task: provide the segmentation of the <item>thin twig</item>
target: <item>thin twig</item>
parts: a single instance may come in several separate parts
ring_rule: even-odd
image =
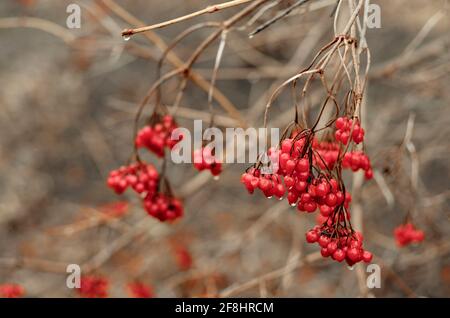
[[[213,5],[211,5],[201,10],[188,14],[184,16],[180,17],[160,23],[148,26],[132,29],[127,29],[122,31],[122,36],[127,37],[136,34],[150,31],[156,29],[161,28],[194,18],[195,17],[205,14],[214,13],[221,10],[233,7],[250,2],[255,0],[235,0]]]
[[[288,15],[296,8],[300,6],[309,1],[310,0],[299,0],[286,9],[277,14],[277,15],[260,26],[250,33],[249,36],[250,38],[269,27],[270,26],[278,21]]]

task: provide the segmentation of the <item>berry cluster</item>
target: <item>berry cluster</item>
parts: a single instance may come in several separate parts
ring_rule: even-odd
[[[306,233],[306,241],[309,243],[317,243],[321,248],[321,255],[324,257],[329,257],[338,262],[346,261],[349,266],[351,266],[361,261],[368,263],[372,260],[372,253],[363,249],[362,245],[363,243],[363,238],[361,233],[352,231],[345,228],[337,229],[326,224],[321,226],[316,226],[311,230]]]
[[[365,175],[366,179],[370,179],[373,177],[373,173],[371,165],[370,160],[366,154],[361,151],[355,151],[351,152],[346,152],[343,158],[342,165],[343,168],[348,168],[355,172],[361,169],[365,171]]]
[[[131,297],[138,298],[151,298],[155,296],[151,287],[143,283],[139,282],[132,282],[128,284],[127,285],[127,289]]]
[[[247,172],[242,175],[241,181],[250,193],[253,193],[256,188],[260,189],[266,197],[270,198],[275,195],[281,200],[287,191],[287,199],[289,204],[297,207],[299,211],[305,211],[311,213],[320,208],[321,214],[325,216],[329,216],[337,205],[344,204],[347,208],[352,196],[348,193],[344,194],[340,191],[338,181],[331,177],[322,175],[315,177],[312,172],[312,168],[319,160],[311,160],[314,163],[311,165],[307,154],[301,155],[304,151],[306,138],[301,138],[297,140],[293,139],[286,139],[282,141],[279,156],[279,168],[276,174],[262,174],[260,170],[254,167],[250,168]],[[274,152],[273,148],[270,152],[272,156]],[[312,144],[318,145],[321,144],[316,142]]]
[[[320,225],[307,233],[307,240],[311,243],[318,242],[322,249],[322,255],[340,262],[345,259],[349,265],[362,261],[370,262],[372,254],[362,248],[362,235],[357,235],[351,226],[349,208],[352,197],[345,189],[342,179],[341,172],[344,167],[355,172],[360,169],[366,171],[366,177],[370,178],[372,169],[369,158],[362,151],[354,151],[346,153],[341,143],[334,141],[318,141],[315,137],[313,131],[305,129],[293,132],[290,138],[285,138],[281,143],[279,149],[269,149],[267,156],[272,159],[271,166],[272,170],[270,174],[264,174],[260,162],[247,170],[241,177],[241,181],[252,195],[257,188],[268,198],[275,196],[281,200],[287,192],[287,201],[292,206],[296,206],[299,211],[310,213],[320,210]],[[278,159],[273,163],[274,156]],[[351,124],[350,120],[345,123]],[[360,140],[357,135],[356,141]]]
[[[80,287],[78,291],[81,297],[88,298],[104,298],[108,296],[108,290],[109,284],[108,280],[102,277],[92,276],[81,276]]]
[[[211,147],[202,147],[202,148],[195,150],[193,154],[193,158],[194,166],[198,171],[209,170],[213,176],[218,176],[222,171],[222,164],[215,156],[212,151]]]
[[[147,195],[144,200],[144,207],[148,214],[156,218],[161,221],[170,221],[180,217],[183,215],[183,207],[181,202],[177,199],[169,195],[162,193],[158,193],[154,195]]]
[[[2,284],[4,285],[0,285],[0,298],[19,298],[23,296],[25,292],[23,287],[17,284]]]
[[[395,228],[394,233],[395,238],[398,246],[402,247],[408,245],[412,243],[419,243],[423,241],[425,237],[424,232],[421,230],[417,230],[412,223],[406,223]]]
[[[249,193],[253,193],[256,188],[260,189],[267,198],[272,198],[274,195],[280,199],[282,199],[285,193],[285,188],[283,184],[280,176],[275,174],[272,175],[268,174],[262,174],[261,171],[255,168],[250,168],[248,172],[244,173],[241,178],[241,182],[245,185]]]
[[[323,170],[330,170],[334,169],[336,163],[337,163],[339,156],[339,143],[335,142],[323,141],[319,141],[316,139],[314,139],[312,147],[315,150],[313,158],[314,162],[318,166]]]
[[[164,151],[166,147],[172,149],[178,142],[182,140],[183,136],[180,134],[177,139],[172,139],[172,132],[178,127],[175,122],[173,117],[169,115],[165,115],[156,122],[155,124],[146,126],[139,131],[136,137],[135,143],[138,148],[144,147],[146,148],[160,157],[164,156],[165,151]]]
[[[145,193],[153,195],[156,191],[159,178],[159,174],[152,164],[135,163],[128,166],[124,166],[110,172],[107,182],[108,186],[114,190],[118,194],[122,194],[130,185],[137,194]]]
[[[138,163],[134,163],[128,166],[124,166],[116,170],[111,171],[107,183],[117,194],[122,194],[130,185],[136,193],[143,197],[143,205],[148,214],[156,218],[161,221],[173,220],[183,215],[183,208],[181,202],[170,195],[167,195],[162,192],[158,192],[158,186],[160,177],[158,172],[154,166],[150,164]]]
[[[363,142],[365,133],[364,129],[360,126],[358,118],[353,125],[353,120],[347,117],[338,117],[335,123],[336,129],[335,136],[336,140],[340,142],[346,146],[351,138],[356,144]]]

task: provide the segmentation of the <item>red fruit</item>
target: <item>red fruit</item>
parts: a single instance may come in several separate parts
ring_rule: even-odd
[[[298,195],[294,192],[288,192],[287,199],[288,199],[288,203],[292,205],[293,205],[294,203],[295,205],[298,200]]]
[[[260,180],[258,179],[260,178],[254,177],[252,177],[252,179],[250,183],[253,188],[259,187],[258,186]]]
[[[344,117],[341,117],[337,118],[337,119],[335,123],[336,127],[336,128],[340,130],[344,128],[346,125],[346,121]]]
[[[330,193],[326,195],[325,202],[328,206],[333,207],[337,204],[337,197],[334,193]]]
[[[311,230],[306,233],[306,241],[309,243],[315,243],[319,239],[319,235],[316,231],[312,230]]]
[[[268,179],[262,178],[259,181],[259,188],[264,192],[270,189],[271,187],[271,183]]]
[[[0,285],[0,298],[18,298],[23,296],[25,292],[24,291],[23,287],[17,284],[2,284],[4,285]]]
[[[80,287],[78,291],[81,297],[90,298],[104,298],[108,296],[108,290],[109,282],[105,278],[93,276],[82,276],[80,282]]]
[[[318,185],[317,186],[315,190],[316,196],[323,197],[327,195],[329,191],[329,187],[326,183],[322,183]]]
[[[303,181],[298,181],[295,185],[295,189],[300,192],[303,192],[307,187],[307,183]]]
[[[335,134],[335,138],[337,141],[341,141],[342,135],[342,131],[340,130],[336,130]]]
[[[286,162],[286,166],[285,169],[287,174],[290,174],[294,171],[296,164],[293,160],[289,160]]]
[[[349,245],[351,248],[355,248],[358,249],[362,247],[362,241],[358,240],[352,240],[349,244]]]
[[[369,180],[373,178],[373,171],[374,170],[370,169],[366,171],[365,172],[365,177],[368,181]]]
[[[275,194],[278,198],[282,198],[283,197],[285,193],[285,189],[283,185],[279,183],[279,184],[276,185],[275,190]]]
[[[303,172],[309,172],[309,161],[307,159],[303,158],[298,161],[297,166],[296,168],[298,172],[302,173]]]
[[[361,127],[357,124],[355,124],[353,128],[353,130],[352,135],[353,139],[357,138],[361,131]]]
[[[336,195],[337,203],[335,204],[339,205],[343,203],[344,201],[344,195],[341,191],[337,191],[335,195]]]
[[[328,248],[321,248],[321,255],[326,258],[327,257],[331,255],[327,249]]]
[[[282,169],[286,169],[287,163],[290,159],[291,158],[289,154],[287,153],[282,153],[279,158],[279,162],[280,166]]]
[[[307,202],[305,203],[304,204],[304,208],[306,212],[310,213],[314,212],[317,208],[317,203],[313,202]]]
[[[371,253],[368,251],[364,251],[362,256],[362,260],[366,263],[372,262],[371,261],[373,257],[372,253]]]
[[[359,261],[361,256],[359,250],[357,248],[353,247],[347,250],[347,257],[353,262],[357,262]]]
[[[330,254],[333,254],[338,248],[338,246],[336,242],[335,241],[331,241],[327,246],[327,249]]]
[[[294,186],[295,182],[294,178],[290,177],[291,176],[286,176],[285,178],[284,176],[284,181],[287,188],[290,188]]]
[[[312,201],[312,198],[310,194],[308,193],[303,193],[300,197],[300,201],[303,203],[307,203]]]
[[[340,138],[341,142],[345,145],[347,145],[349,138],[349,133],[347,132],[342,132]]]
[[[138,282],[132,282],[127,285],[127,288],[129,293],[131,297],[138,298],[152,298],[153,296],[153,291],[151,287],[142,283]]]
[[[324,235],[321,235],[318,240],[318,243],[321,247],[326,248],[330,242],[331,241],[329,237]]]
[[[297,176],[300,181],[307,181],[310,175],[309,171],[307,172],[298,173]]]
[[[281,149],[283,153],[290,153],[290,152],[292,148],[292,140],[290,139],[287,139],[283,140],[283,141],[281,145]]]
[[[338,192],[339,186],[338,182],[334,179],[330,179],[329,182],[331,188],[331,192],[334,193]]]
[[[332,254],[332,258],[337,261],[340,262],[342,262],[345,258],[346,257],[345,253],[342,249],[338,249]]]
[[[364,238],[362,233],[358,231],[357,230],[354,234],[355,239],[358,241],[362,242]]]
[[[333,212],[333,208],[332,208],[327,205],[321,205],[320,207],[320,211],[321,215],[326,216],[324,217],[328,217]]]

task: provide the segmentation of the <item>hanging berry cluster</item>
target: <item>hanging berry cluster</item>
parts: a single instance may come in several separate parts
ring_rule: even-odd
[[[335,137],[337,141],[341,142],[346,146],[350,138],[357,144],[361,143],[363,141],[365,133],[364,129],[361,127],[358,119],[356,119],[353,126],[353,120],[347,117],[339,117],[336,121],[336,128]]]
[[[215,155],[213,151],[215,150],[210,147],[201,147],[200,149],[196,149],[193,154],[193,158],[194,166],[198,171],[209,170],[213,176],[219,176],[222,171],[222,163]]]
[[[180,134],[178,139],[172,139],[172,132],[178,127],[172,116],[166,115],[161,118],[160,116],[154,115],[150,121],[153,124],[150,124],[141,129],[137,134],[135,142],[138,148],[142,148],[144,147],[155,154],[159,157],[164,157],[165,152],[165,148],[172,149],[178,142],[182,140],[183,136]]]
[[[183,207],[181,201],[168,194],[160,193],[154,195],[147,195],[144,199],[144,207],[148,214],[156,218],[161,221],[169,221],[177,219],[183,215]]]
[[[81,297],[88,298],[104,298],[108,296],[108,292],[109,284],[108,280],[102,277],[93,276],[92,274],[88,276],[82,276],[80,280],[80,288],[77,290]]]
[[[3,284],[1,285],[0,286],[0,298],[18,298],[22,297],[25,293],[24,288],[21,286],[17,284]]]
[[[423,241],[425,237],[424,232],[421,230],[416,229],[414,225],[411,223],[406,223],[395,228],[394,232],[394,236],[399,247],[403,247],[408,245],[412,243],[419,243]]]
[[[316,226],[306,233],[306,241],[309,243],[317,243],[321,248],[321,255],[324,257],[330,257],[334,260],[339,262],[346,261],[349,266],[351,266],[361,261],[368,263],[372,260],[372,253],[362,248],[363,238],[361,232],[355,232],[343,226],[341,221],[334,221],[330,218],[323,226]]]
[[[266,153],[271,160],[270,164],[271,173],[265,175],[263,168],[268,168],[259,161],[242,175],[241,181],[251,195],[258,188],[268,199],[275,195],[280,201],[286,196],[288,203],[292,206],[296,206],[299,212],[313,213],[318,210],[324,222],[308,232],[305,237],[309,243],[319,243],[323,257],[329,257],[339,262],[346,261],[350,266],[361,261],[370,262],[373,254],[363,249],[363,239],[361,234],[354,231],[351,225],[349,209],[351,198],[350,192],[346,192],[342,177],[342,169],[348,169],[352,171],[364,170],[367,179],[372,178],[372,170],[369,158],[362,150],[348,150],[348,138],[341,138],[353,127],[352,139],[356,144],[363,141],[364,133],[357,119],[353,120],[347,117],[340,117],[336,121],[336,137],[320,141],[316,138],[314,129],[299,129],[298,124],[294,123],[297,128],[291,132],[291,136],[287,138],[283,137],[277,150],[272,148]],[[273,157],[278,159],[275,163]]]
[[[144,193],[151,196],[155,194],[159,179],[159,174],[153,165],[140,162],[131,164],[128,166],[123,166],[116,170],[110,172],[107,182],[108,186],[114,190],[118,194],[122,194],[130,186],[136,193],[140,194]]]
[[[140,158],[137,152],[137,148],[145,147],[159,157],[164,157],[165,149],[172,149],[183,138],[180,134],[178,139],[172,140],[172,131],[178,127],[172,116],[167,115],[161,116],[155,112],[151,117],[148,125],[141,129],[137,134],[135,141],[135,153],[136,161],[127,166],[123,166],[110,172],[107,182],[108,186],[118,194],[123,194],[129,186],[142,200],[144,208],[149,215],[161,221],[171,221],[183,216],[183,206],[180,200],[173,196],[169,183],[164,176],[165,163],[161,175],[158,171],[152,164],[144,163]]]
[[[105,298],[109,297],[110,281],[106,278],[102,276],[94,275],[83,275],[80,280],[80,287],[77,291],[81,298]],[[152,287],[148,285],[138,281],[133,281],[126,284],[126,289],[131,297],[136,298],[149,298],[154,297],[154,293]]]
[[[142,200],[144,208],[149,215],[161,221],[171,221],[183,216],[183,206],[180,200],[173,195],[168,179],[164,177],[166,164],[165,152],[174,148],[176,144],[183,139],[183,135],[178,133],[174,133],[178,126],[173,117],[167,114],[161,115],[160,112],[166,112],[165,108],[157,107],[150,118],[147,125],[138,131],[136,129],[136,136],[134,141],[135,147],[135,151],[134,156],[137,160],[127,166],[123,166],[110,172],[107,182],[108,186],[118,194],[123,194],[129,186]],[[198,171],[209,170],[213,176],[217,177],[222,171],[222,164],[216,157],[214,153],[214,149],[209,147],[202,147],[194,151],[193,158],[194,166]],[[152,165],[143,162],[140,158],[138,152],[138,148],[145,148],[158,157],[164,160],[161,173]]]

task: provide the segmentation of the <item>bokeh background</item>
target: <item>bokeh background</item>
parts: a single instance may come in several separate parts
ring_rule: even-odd
[[[368,29],[367,40],[373,56],[366,101],[367,149],[379,174],[377,179],[364,183],[361,194],[365,244],[376,255],[373,262],[381,266],[381,289],[364,288],[365,266],[353,269],[317,256],[317,247],[305,245],[304,232],[315,224],[314,216],[297,214],[296,209],[258,195],[249,196],[238,180],[247,165],[230,165],[217,182],[205,173],[199,175],[190,165],[167,167],[173,189],[185,201],[185,217],[174,224],[163,224],[148,217],[134,196],[128,193],[119,198],[105,186],[105,180],[109,171],[126,162],[131,153],[134,115],[138,104],[156,78],[156,62],[162,51],[156,44],[167,43],[189,26],[201,21],[221,21],[240,9],[235,8],[203,16],[156,31],[151,40],[140,34],[125,42],[120,35],[122,29],[130,27],[132,17],[153,24],[201,9],[214,2],[191,0],[116,0],[123,10],[112,10],[111,1],[2,0],[0,7],[0,283],[17,283],[25,288],[27,297],[78,297],[76,292],[66,287],[66,265],[79,263],[84,271],[105,277],[110,281],[110,297],[127,297],[126,284],[135,279],[151,285],[156,297],[199,296],[351,297],[362,296],[389,297],[450,297],[449,197],[450,101],[449,1],[440,0],[424,1],[417,0],[375,1],[381,8],[381,29]],[[268,97],[275,86],[307,65],[316,52],[333,37],[331,12],[335,1],[321,1],[314,10],[299,10],[253,38],[248,38],[249,31],[286,6],[288,1],[283,1],[247,28],[235,29],[230,33],[216,85],[230,100],[249,124],[262,126],[262,112]],[[195,118],[208,119],[207,94],[190,83],[176,115],[181,126],[191,127]],[[413,214],[414,223],[426,232],[426,240],[418,246],[397,248],[392,233],[409,211]],[[203,53],[193,69],[210,80],[218,42]],[[173,52],[185,60],[210,31],[202,30],[181,43]],[[77,31],[66,28],[66,6],[75,2],[82,7],[82,26]],[[271,126],[282,127],[291,120],[292,106],[286,101],[271,116]],[[405,137],[408,120],[412,125],[412,141],[416,150],[412,157],[401,145]],[[218,126],[231,127],[239,124],[218,107]],[[417,190],[411,183],[412,163],[418,170]],[[165,96],[172,97],[177,88],[175,81],[166,87]],[[116,201],[127,201],[127,205],[118,210]]]

